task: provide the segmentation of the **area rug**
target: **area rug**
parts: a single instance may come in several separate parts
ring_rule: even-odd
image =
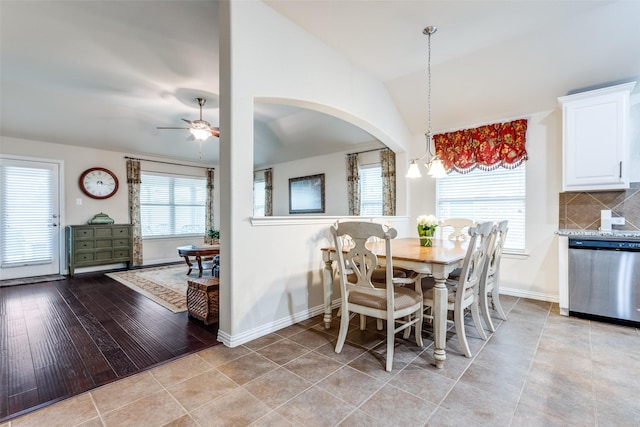
[[[186,275],[187,268],[186,264],[123,271],[105,274],[109,277],[136,291],[150,299],[175,313],[182,312],[187,310],[186,298],[187,282],[189,279],[198,277],[198,270],[192,271],[190,276]]]

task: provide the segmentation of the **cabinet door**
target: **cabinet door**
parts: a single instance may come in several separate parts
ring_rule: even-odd
[[[625,88],[621,90],[619,86],[574,95],[561,98],[563,108],[563,191],[576,191],[622,189],[629,187],[628,172],[628,143],[626,133],[630,89]]]

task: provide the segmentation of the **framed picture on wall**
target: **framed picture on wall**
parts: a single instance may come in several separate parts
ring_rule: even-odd
[[[325,213],[325,174],[318,174],[309,176],[293,178],[289,178],[289,214],[316,213]]]

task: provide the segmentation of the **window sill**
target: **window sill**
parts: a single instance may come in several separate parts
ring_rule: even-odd
[[[293,225],[325,224],[330,225],[334,224],[336,221],[344,219],[355,219],[375,221],[386,221],[390,220],[397,221],[405,221],[410,218],[406,216],[377,216],[373,217],[365,216],[329,216],[305,215],[303,216],[281,216],[259,217],[252,217],[250,220],[252,226],[270,226]]]

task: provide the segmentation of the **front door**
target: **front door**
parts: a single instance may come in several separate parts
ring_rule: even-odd
[[[60,248],[61,228],[59,218],[59,164],[51,162],[0,158],[0,243],[0,280],[55,274],[60,274]]]

